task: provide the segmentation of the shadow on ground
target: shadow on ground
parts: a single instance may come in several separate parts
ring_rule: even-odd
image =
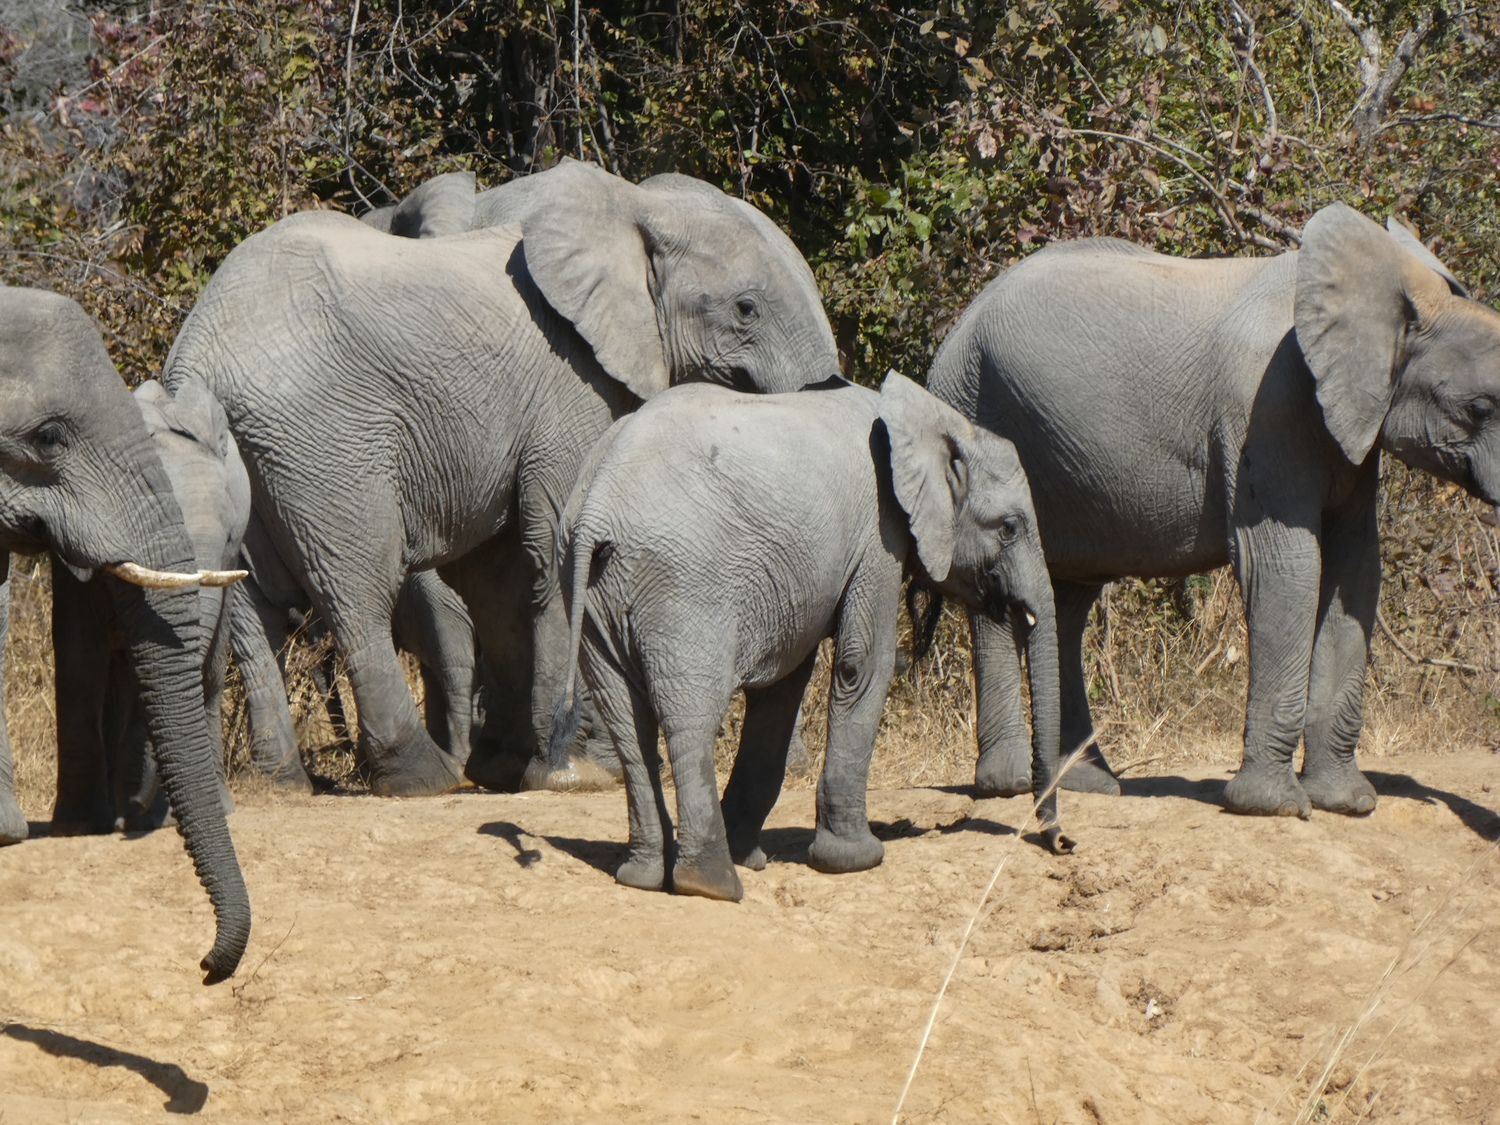
[[[1493,810],[1454,793],[1430,787],[1405,774],[1386,773],[1366,770],[1365,774],[1380,795],[1418,800],[1430,804],[1441,803],[1447,806],[1469,830],[1488,842],[1500,841],[1500,816]]]
[[[193,1114],[202,1109],[208,1097],[209,1089],[207,1085],[192,1079],[177,1065],[158,1061],[51,1030],[30,1027],[19,1023],[12,1023],[0,1028],[0,1033],[13,1039],[34,1044],[50,1055],[77,1059],[97,1067],[122,1067],[136,1073],[169,1097],[164,1107],[168,1113]]]

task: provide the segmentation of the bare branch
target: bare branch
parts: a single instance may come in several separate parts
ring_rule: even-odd
[[[1382,124],[1381,131],[1401,126],[1440,121],[1453,121],[1467,126],[1500,130],[1500,115],[1488,118],[1477,118],[1449,112],[1439,112],[1417,115],[1408,115],[1394,118]]]
[[[1382,46],[1378,32],[1337,0],[1330,0],[1331,6],[1361,45],[1362,55],[1359,64],[1361,91],[1351,115],[1353,127],[1361,145],[1368,146],[1379,133],[1388,107],[1401,80],[1414,61],[1420,46],[1432,29],[1436,12],[1430,9],[1420,17],[1414,27],[1403,35],[1387,65],[1382,68]]]
[[[1402,644],[1395,636],[1378,605],[1375,617],[1382,632],[1390,644],[1403,656],[1414,665],[1423,665],[1446,668],[1471,674],[1482,673],[1485,669],[1457,661],[1417,656]]]

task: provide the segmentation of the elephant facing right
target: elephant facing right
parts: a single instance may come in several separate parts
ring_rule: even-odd
[[[733,864],[763,868],[760,830],[780,792],[790,738],[822,638],[835,638],[826,758],[817,791],[817,831],[807,860],[821,872],[858,872],[881,863],[884,848],[865,820],[868,770],[896,656],[896,621],[904,573],[979,612],[1012,620],[1028,643],[1035,722],[1032,776],[1046,798],[1038,812],[1044,838],[1055,851],[1069,847],[1058,831],[1052,782],[1057,766],[1056,646],[1051,595],[1025,475],[1010,444],[978,428],[917,386],[893,372],[878,394],[840,381],[797,393],[755,397],[708,385],[673,387],[615,426],[585,465],[566,512],[571,649],[623,764],[628,798],[630,851],[616,878],[625,885],[738,901],[743,889]],[[743,686],[747,707],[737,759],[720,803],[713,748],[732,694]],[[676,849],[659,773],[658,731],[665,735],[677,797]],[[569,723],[555,722],[551,769],[566,769]]]
[[[1054,589],[1059,635],[1063,750],[1094,741],[1080,648],[1087,616],[1104,583],[1125,576],[1182,576],[1232,563],[1242,590],[1249,635],[1249,687],[1243,763],[1224,795],[1233,812],[1308,816],[1312,807],[1353,815],[1374,810],[1376,791],[1355,766],[1366,661],[1381,579],[1376,510],[1380,451],[1460,486],[1489,505],[1500,501],[1500,313],[1475,301],[1421,242],[1393,222],[1388,232],[1343,204],[1333,204],[1308,220],[1299,250],[1268,258],[1197,260],[1166,257],[1111,238],[1059,244],[1034,254],[992,282],[958,321],[933,362],[928,387],[972,420],[1015,442],[1032,487]],[[1012,793],[1028,788],[1016,658],[1006,622],[973,619],[980,749],[976,780],[982,792]],[[1119,792],[1096,744],[1063,786]],[[1293,773],[1294,752],[1305,741],[1304,768]]]

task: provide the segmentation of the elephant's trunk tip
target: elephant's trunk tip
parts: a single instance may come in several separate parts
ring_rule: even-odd
[[[232,977],[238,968],[248,943],[250,927],[248,917],[243,924],[221,922],[214,946],[200,962],[200,967],[205,973],[203,984],[208,985],[217,984]]]

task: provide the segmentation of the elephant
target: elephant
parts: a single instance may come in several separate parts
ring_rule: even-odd
[[[210,982],[232,975],[243,954],[252,924],[249,898],[219,797],[219,781],[202,703],[202,669],[207,643],[201,619],[199,585],[221,577],[202,574],[195,565],[196,552],[166,470],[139,411],[109,357],[93,321],[75,302],[50,292],[16,287],[0,290],[0,554],[53,552],[61,567],[82,581],[91,571],[109,592],[122,645],[140,687],[140,705],[159,771],[186,847],[216,913],[216,941],[201,963]],[[0,838],[13,842],[25,836],[27,825],[15,801],[11,748],[0,716]],[[4,582],[0,582],[0,623],[9,619],[8,555]]]
[[[58,759],[57,792],[50,833],[64,835],[157,828],[168,812],[139,704],[140,685],[122,647],[118,616],[107,578],[80,581],[55,558],[52,573]],[[249,482],[220,407],[200,384],[189,381],[172,397],[154,379],[136,387],[133,396],[171,485],[200,569],[227,571],[237,567],[250,504]],[[201,694],[213,757],[222,769],[223,748],[221,711],[228,637],[225,590],[222,586],[199,586],[199,624],[207,645],[201,676]],[[233,806],[220,778],[220,799],[227,813]]]
[[[416,795],[447,791],[461,780],[458,765],[423,729],[391,642],[389,622],[405,575],[433,567],[465,599],[498,697],[515,733],[504,754],[471,755],[465,772],[478,783],[511,788],[549,734],[568,644],[553,555],[557,520],[585,453],[614,420],[673,382],[705,380],[763,392],[794,390],[837,371],[837,349],[810,269],[789,239],[759,211],[693,178],[664,174],[635,185],[591,165],[569,161],[534,176],[528,188],[549,204],[525,209],[518,222],[436,238],[399,239],[339,213],[312,212],[289,216],[236,247],[213,276],[175,340],[162,379],[169,388],[192,376],[203,380],[224,407],[252,480],[253,507],[271,553],[327,623],[345,657],[360,714],[359,741],[377,795]],[[251,572],[272,564],[247,537]]]
[[[1270,257],[1201,260],[1165,257],[1119,240],[1089,239],[1047,247],[993,280],[956,323],[933,360],[927,386],[969,418],[1014,442],[1031,481],[1055,594],[1061,655],[1062,747],[1090,744],[1076,787],[1119,792],[1093,735],[1080,650],[1086,618],[1104,583],[1125,576],[1183,576],[1231,563],[1241,588],[1248,628],[1249,686],[1241,768],[1227,784],[1224,803],[1236,813],[1309,816],[1312,808],[1356,815],[1374,810],[1377,793],[1355,765],[1367,655],[1381,577],[1376,512],[1381,451],[1462,487],[1488,504],[1500,500],[1500,313],[1472,300],[1444,266],[1398,222],[1385,229],[1342,203],[1319,209],[1306,224],[1299,249]],[[1003,625],[975,620],[980,790],[1002,794],[1024,790],[1014,649]],[[1294,773],[1293,754],[1306,741],[1302,772]]]
[[[1015,619],[1027,641],[1034,704],[1033,776],[1044,838],[1056,852],[1072,847],[1058,828],[1054,787],[1058,742],[1056,639],[1051,590],[1025,474],[1011,444],[981,429],[894,371],[878,393],[836,379],[798,394],[755,396],[704,385],[672,388],[617,425],[584,470],[565,514],[571,652],[624,765],[629,813],[629,853],[615,877],[623,885],[739,901],[743,887],[734,866],[765,867],[760,831],[781,790],[789,743],[822,638],[835,638],[825,762],[817,790],[817,827],[807,861],[818,871],[841,873],[876,867],[885,853],[866,820],[867,774],[896,656],[896,622],[904,572],[980,613]],[[720,803],[712,750],[734,690],[745,691],[746,709],[738,755]],[[663,796],[656,744],[664,733],[675,786],[678,824],[674,856],[667,855],[673,826]],[[562,770],[569,726],[560,703],[549,765]]]
[[[295,623],[313,638],[327,632],[321,621],[309,615],[305,595],[285,578],[274,601],[254,579],[236,586],[230,609],[235,618],[231,644],[246,687],[252,764],[277,783],[311,792],[312,784],[301,759],[286,690],[285,648]],[[477,665],[474,626],[462,599],[431,570],[408,574],[397,596],[392,619],[393,640],[398,649],[412,653],[418,660],[424,688],[424,725],[430,737],[462,767],[468,759],[474,713],[482,685]],[[320,690],[324,693],[335,732],[344,738],[348,731],[331,661],[317,670]]]

